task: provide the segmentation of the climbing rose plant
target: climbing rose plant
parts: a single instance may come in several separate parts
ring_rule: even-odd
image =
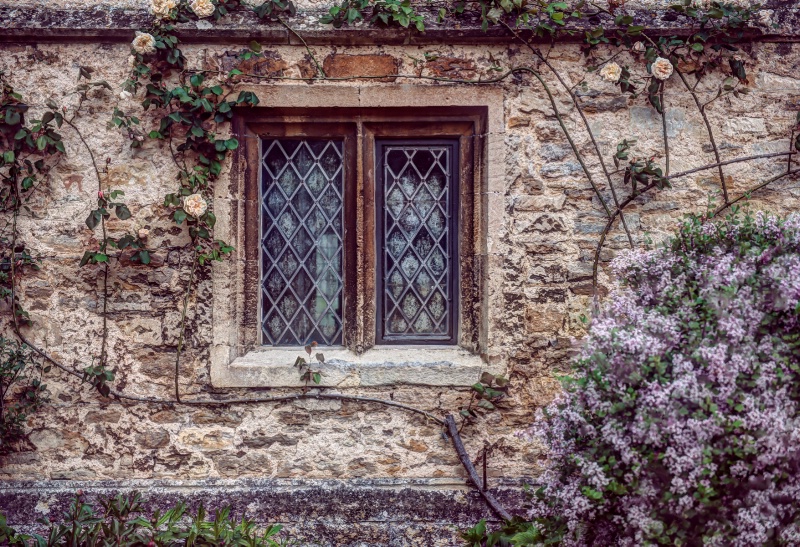
[[[783,220],[761,213],[754,216],[735,214],[715,223],[703,216],[689,217],[669,245],[657,250],[630,251],[618,257],[613,265],[624,285],[592,320],[589,334],[572,376],[564,379],[565,392],[541,414],[529,433],[549,445],[551,462],[536,493],[532,513],[533,527],[516,538],[520,544],[550,541],[564,545],[799,545],[800,533],[800,213]]]

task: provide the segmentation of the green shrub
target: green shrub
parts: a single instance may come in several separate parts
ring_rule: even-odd
[[[29,347],[14,340],[0,336],[0,454],[9,453],[21,441],[26,438],[25,426],[29,416],[40,408],[47,400],[46,386],[41,381],[43,373],[49,369],[42,366]]]
[[[0,513],[0,545],[35,547],[176,547],[180,546],[191,547],[218,546],[235,547],[278,547],[290,544],[290,540],[281,535],[281,525],[271,525],[263,529],[257,527],[253,520],[243,519],[239,521],[231,519],[229,506],[214,513],[214,520],[207,520],[207,513],[202,504],[195,513],[189,513],[185,504],[181,502],[163,513],[157,510],[148,516],[140,495],[136,493],[129,497],[120,495],[99,500],[102,510],[98,512],[93,506],[83,501],[80,495],[74,498],[60,523],[42,522],[47,531],[43,534],[19,534],[7,525],[7,518]]]

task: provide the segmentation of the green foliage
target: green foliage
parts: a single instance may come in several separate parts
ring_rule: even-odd
[[[486,413],[496,410],[506,395],[508,384],[508,380],[502,376],[496,376],[487,372],[483,372],[479,381],[471,386],[471,397],[467,407],[460,410],[459,414],[465,422],[472,420]]]
[[[58,160],[65,149],[61,136],[56,130],[66,121],[57,105],[51,101],[47,101],[47,109],[40,119],[32,119],[29,125],[25,119],[29,108],[19,93],[15,92],[5,79],[4,73],[0,70],[0,211],[14,214],[12,225],[16,223],[16,216],[30,198],[42,179]],[[12,303],[12,272],[18,275],[29,269],[38,269],[38,265],[23,242],[0,236],[0,299],[10,303],[17,322],[28,324],[29,318],[16,297]]]
[[[472,528],[462,531],[460,535],[466,547],[522,547],[547,544],[534,524],[515,517],[513,520],[502,523],[497,529],[490,531],[487,527],[486,519],[482,519]]]
[[[36,411],[48,400],[46,386],[42,381],[42,375],[49,371],[49,367],[43,366],[29,347],[14,340],[0,336],[0,454],[12,451],[17,443],[26,438],[25,427],[29,416]]]
[[[314,341],[307,345],[304,348],[309,357],[307,358],[300,356],[297,357],[293,366],[299,369],[301,381],[305,382],[305,390],[312,381],[316,385],[320,384],[322,376],[322,372],[311,367],[312,362],[311,356],[318,343]],[[323,353],[317,352],[314,356],[316,362],[323,363],[326,361]]]
[[[425,30],[423,16],[416,11],[409,0],[344,0],[340,3],[330,7],[328,13],[320,18],[320,22],[324,24],[331,24],[336,28],[351,24],[357,21],[367,20],[371,23],[383,26],[399,26],[405,28],[412,26],[421,33]],[[367,13],[371,10],[371,14]]]
[[[108,383],[113,381],[115,376],[114,371],[106,369],[102,364],[95,366],[88,366],[84,369],[82,377],[83,381],[89,384],[105,397],[108,397],[110,393],[110,387]]]
[[[103,237],[99,242],[97,250],[86,250],[81,260],[80,267],[89,264],[107,264],[110,258],[109,249],[117,249],[121,251],[128,249],[135,251],[131,256],[131,260],[146,264],[150,263],[150,255],[144,242],[137,236],[126,234],[117,238],[106,235],[105,223],[110,219],[112,210],[119,220],[127,220],[131,217],[131,213],[127,206],[121,201],[115,201],[118,197],[123,196],[124,192],[117,190],[112,190],[108,192],[98,191],[97,208],[91,211],[85,221],[86,226],[91,230],[102,224],[103,228]]]
[[[202,504],[195,513],[188,512],[185,504],[181,502],[164,512],[157,510],[151,513],[146,508],[139,493],[128,496],[119,495],[100,499],[99,511],[79,495],[72,501],[61,522],[53,523],[42,521],[47,527],[46,534],[19,534],[7,525],[7,518],[0,513],[0,544],[33,547],[103,547],[107,546],[130,547],[146,546],[155,547],[212,547],[216,546],[267,547],[279,547],[291,544],[281,533],[282,527],[278,525],[270,525],[263,529],[258,528],[254,521],[247,519],[233,520],[229,506],[215,512],[211,520]]]

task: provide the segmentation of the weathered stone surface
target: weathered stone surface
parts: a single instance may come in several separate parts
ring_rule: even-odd
[[[141,94],[131,100],[119,99],[133,30],[150,24],[137,3],[130,10],[30,14],[17,6],[0,41],[0,69],[36,110],[50,98],[71,108],[78,65],[89,65],[114,91],[93,90],[75,123],[99,157],[109,184],[122,189],[134,215],[128,222],[109,222],[113,231],[148,229],[148,245],[156,249],[150,266],[114,260],[109,271],[109,360],[118,375],[114,385],[126,394],[167,400],[157,404],[102,399],[55,370],[46,378],[54,402],[30,419],[30,451],[0,457],[0,489],[15,479],[135,479],[157,497],[232,500],[245,509],[254,494],[266,519],[290,523],[309,540],[318,530],[329,544],[453,545],[452,524],[470,524],[488,512],[462,484],[450,486],[463,472],[442,430],[425,416],[373,403],[310,398],[253,404],[199,406],[172,404],[181,305],[192,263],[187,229],[173,225],[162,205],[164,194],[174,190],[178,174],[166,144],[147,140],[142,149],[131,149],[126,133],[106,127],[112,104],[142,118],[142,132],[157,127],[162,112],[140,108]],[[614,201],[593,145],[572,102],[546,67],[539,67],[601,195],[594,192],[538,81],[522,74],[498,84],[455,85],[403,77],[420,73],[487,79],[498,75],[493,66],[536,66],[528,50],[472,28],[433,27],[423,36],[407,30],[325,29],[301,22],[297,28],[330,76],[392,75],[393,81],[294,82],[258,78],[240,85],[258,95],[264,108],[398,108],[410,113],[467,106],[486,113],[486,126],[473,142],[486,160],[472,188],[477,215],[474,265],[483,299],[465,313],[481,324],[484,356],[450,348],[378,348],[362,354],[327,349],[322,387],[311,387],[309,394],[338,393],[414,406],[440,417],[468,405],[471,384],[486,370],[512,374],[512,404],[463,431],[469,455],[478,455],[485,441],[506,446],[491,456],[489,474],[522,477],[541,471],[542,448],[515,440],[514,433],[529,424],[536,409],[552,400],[560,386],[552,375],[565,371],[584,330],[579,316],[589,314],[593,297],[592,268],[598,237],[609,221],[600,199],[613,211]],[[258,207],[257,196],[242,200],[232,174],[245,168],[240,157],[225,168],[212,192],[218,232],[238,248],[231,260],[198,270],[188,307],[187,328],[179,366],[179,389],[183,400],[296,396],[305,386],[292,364],[302,348],[249,352],[256,335],[240,335],[234,316],[255,333],[260,320],[257,304],[235,302],[239,283],[259,284],[258,252],[240,238],[244,208]],[[82,222],[96,200],[96,182],[90,159],[71,130],[63,129],[67,153],[19,222],[20,235],[43,259],[40,271],[20,281],[20,295],[32,318],[31,339],[62,362],[79,370],[100,353],[102,268],[77,266],[83,251],[98,238]],[[750,44],[751,94],[714,101],[706,110],[723,158],[789,150],[789,132],[798,104],[800,47],[766,40]],[[586,58],[577,45],[558,43],[548,57],[569,85],[586,82],[581,98],[607,169],[615,172],[612,156],[620,140],[638,138],[630,156],[664,163],[661,118],[642,97],[632,101],[585,68]],[[308,78],[318,73],[304,45],[277,24],[255,24],[245,12],[210,30],[184,24],[181,37],[189,68],[234,67],[237,55],[252,38],[269,45],[266,59],[252,61],[247,70],[267,77]],[[674,180],[673,187],[638,197],[625,214],[635,242],[664,240],[685,212],[701,210],[720,187],[716,169]],[[701,116],[674,76],[665,88],[671,173],[714,161]],[[786,166],[785,157],[723,167],[728,188],[735,197]],[[800,193],[789,180],[753,194],[753,206],[784,214],[798,208]],[[603,297],[614,285],[608,265],[629,245],[617,219],[600,254],[598,293]],[[280,488],[251,482],[187,483],[182,480],[283,477]],[[725,72],[706,74],[696,92],[708,100]],[[309,478],[348,480],[343,496],[336,485],[300,486],[294,481]],[[642,59],[622,55],[617,59],[641,79],[647,74]],[[33,505],[20,501],[24,509],[66,497],[44,488]],[[0,500],[0,510],[14,505],[18,493],[8,486]],[[612,174],[619,197],[630,195],[620,172]],[[220,377],[218,363],[232,374]],[[425,476],[452,482],[424,482]],[[421,43],[446,43],[419,49]]]
[[[383,54],[371,55],[331,54],[326,57],[323,62],[323,69],[328,77],[335,78],[355,78],[367,76],[384,76],[398,74],[398,60],[391,56]],[[379,81],[394,81],[394,78],[380,78]]]

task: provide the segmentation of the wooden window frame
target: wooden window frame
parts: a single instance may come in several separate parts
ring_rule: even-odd
[[[447,247],[451,254],[448,261],[447,284],[448,317],[447,322],[448,336],[421,337],[412,341],[404,336],[385,335],[386,328],[381,329],[381,322],[385,321],[384,310],[385,293],[386,289],[384,277],[386,273],[383,267],[385,239],[387,235],[385,231],[384,220],[385,210],[380,203],[380,199],[376,200],[375,228],[376,232],[376,266],[375,277],[377,286],[376,291],[376,345],[406,345],[410,343],[417,345],[457,345],[460,310],[458,275],[459,277],[459,234],[458,230],[460,215],[460,173],[458,167],[460,163],[460,150],[456,144],[448,163],[452,174],[450,182],[451,190],[448,194],[448,209],[452,215],[447,221],[448,230],[447,239]],[[376,145],[375,166],[381,166],[382,147],[394,145],[451,145],[457,143],[455,138],[434,138],[414,139],[380,138],[375,140]],[[375,196],[382,196],[386,189],[387,184],[383,173],[376,169],[375,180]]]
[[[442,345],[456,345],[473,352],[479,353],[482,293],[480,251],[482,242],[476,241],[476,233],[480,233],[479,209],[483,174],[483,148],[487,111],[486,107],[405,107],[401,108],[297,108],[247,109],[237,112],[234,121],[234,131],[243,143],[238,152],[243,160],[240,181],[232,180],[231,189],[241,188],[244,195],[240,232],[245,261],[244,306],[240,327],[243,331],[240,339],[246,348],[261,345],[261,236],[261,138],[344,138],[345,170],[344,188],[343,325],[343,346],[359,355],[377,345],[377,288],[375,139],[459,139],[458,195],[459,209],[455,286],[457,323],[455,327],[455,343],[437,342]],[[406,341],[405,346],[424,345],[423,341]],[[258,306],[246,305],[258,301]]]

